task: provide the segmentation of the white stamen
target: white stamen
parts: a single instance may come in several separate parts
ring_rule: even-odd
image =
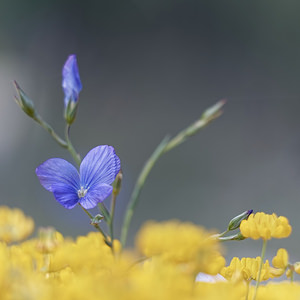
[[[81,186],[81,189],[77,191],[78,196],[79,198],[83,198],[86,194],[88,190],[89,189],[85,189],[85,188]]]

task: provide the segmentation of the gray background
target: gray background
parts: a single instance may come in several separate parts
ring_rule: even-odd
[[[62,117],[63,95],[61,88],[61,69],[68,55],[72,53],[77,54],[83,88],[78,115],[71,134],[75,146],[83,156],[93,147],[102,144],[113,145],[121,159],[124,176],[123,188],[118,200],[116,228],[120,226],[124,210],[136,178],[144,163],[165,134],[175,134],[197,119],[204,109],[223,98],[228,99],[223,116],[183,145],[162,158],[151,174],[143,192],[130,232],[130,242],[132,246],[135,232],[146,219],[164,220],[176,218],[223,231],[232,216],[249,209],[287,216],[295,229],[289,239],[269,242],[268,256],[273,256],[278,247],[286,247],[295,259],[300,260],[300,221],[299,217],[300,201],[300,120],[299,116],[300,102],[300,36],[299,1],[170,1],[166,0],[98,1],[44,1],[0,0],[0,140],[1,204],[21,208],[35,219],[37,226],[53,225],[66,235],[84,234],[91,229],[86,216],[77,208],[69,211],[60,206],[49,193],[40,186],[34,171],[39,164],[51,157],[61,157],[71,161],[70,155],[58,147],[44,131],[23,114],[13,100],[12,80],[16,79],[35,102],[37,109],[59,133],[63,134],[64,121]],[[242,255],[259,255],[261,242],[250,241],[226,243],[227,256]]]

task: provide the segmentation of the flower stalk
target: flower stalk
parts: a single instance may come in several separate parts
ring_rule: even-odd
[[[256,298],[257,293],[260,283],[261,275],[263,263],[265,256],[267,244],[267,240],[263,240],[263,243],[261,255],[261,259],[259,268],[258,275],[256,282],[256,284],[253,297],[252,300],[255,300]]]
[[[222,115],[222,111],[221,109],[226,102],[225,100],[221,100],[202,114],[201,118],[175,136],[175,137],[170,140],[168,136],[164,138],[155,150],[144,166],[139,176],[135,185],[130,199],[125,213],[125,217],[123,223],[121,235],[121,243],[123,247],[125,247],[127,239],[129,227],[136,207],[138,203],[140,194],[142,189],[149,174],[154,166],[161,156],[186,141],[190,137],[195,134],[202,129],[212,121]]]

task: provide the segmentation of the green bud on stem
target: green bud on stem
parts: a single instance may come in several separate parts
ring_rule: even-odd
[[[75,121],[78,105],[78,101],[72,101],[70,100],[65,108],[64,115],[64,117],[68,125],[70,125]]]
[[[14,84],[18,94],[18,97],[15,97],[15,100],[17,103],[26,114],[32,118],[35,118],[36,114],[33,101],[30,99],[20,87],[16,81],[14,81]]]
[[[239,215],[235,217],[230,221],[228,225],[228,229],[226,230],[231,231],[239,228],[242,221],[248,219],[249,215],[253,213],[253,210],[248,210]]]
[[[113,184],[113,193],[116,197],[120,192],[121,186],[123,175],[122,176],[122,171],[120,171],[117,175]]]

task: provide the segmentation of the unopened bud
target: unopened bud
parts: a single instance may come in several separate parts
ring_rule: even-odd
[[[66,107],[65,108],[64,115],[65,121],[66,119],[67,124],[71,125],[75,120],[77,111],[78,103],[78,102],[73,101],[69,101]]]
[[[16,81],[14,81],[14,84],[18,94],[19,95],[15,97],[15,100],[17,103],[26,114],[31,117],[34,117],[36,114],[33,101],[29,98],[28,97],[25,93],[20,87]]]
[[[116,197],[120,192],[121,186],[123,175],[122,176],[122,171],[120,171],[117,175],[115,180],[113,184],[113,193]]]
[[[239,228],[242,221],[248,219],[249,215],[253,213],[253,210],[248,210],[239,215],[235,217],[229,222],[228,227],[228,231],[231,231],[236,229]]]

